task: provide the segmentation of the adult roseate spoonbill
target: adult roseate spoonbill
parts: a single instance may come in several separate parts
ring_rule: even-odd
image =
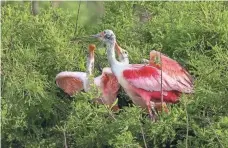
[[[164,72],[177,81],[181,82],[182,88],[194,89],[193,88],[193,80],[190,74],[176,61],[163,54],[158,51],[152,50],[150,53],[150,60],[144,59],[143,58],[142,62],[150,65],[156,67]],[[161,104],[157,104],[156,102],[155,107],[155,108],[159,108],[159,111],[161,108]],[[162,106],[164,107],[166,112],[168,112],[168,107],[167,109],[165,102]],[[117,45],[115,46],[120,46],[116,43]],[[162,64],[162,69],[161,66],[161,62]],[[161,57],[161,61],[160,63],[160,59]],[[119,47],[120,49],[122,48],[120,47]],[[183,92],[178,92],[181,93]]]
[[[94,66],[94,55],[95,45],[91,44],[90,46],[89,44],[89,54],[87,60],[87,72],[74,72],[68,71],[60,72],[56,77],[56,82],[57,86],[64,90],[64,92],[70,95],[71,96],[74,94],[78,93],[79,91],[84,90],[86,93],[89,89],[89,84],[92,82],[89,82],[89,76],[92,75],[92,71]],[[96,100],[100,103],[108,105],[112,105],[115,102],[119,88],[120,87],[117,80],[115,76],[112,72],[110,68],[107,67],[102,70],[102,75],[99,76],[93,79],[96,86],[100,89],[102,93],[102,97]],[[118,54],[122,60],[126,60],[127,55],[123,53],[124,54]],[[113,106],[112,110],[117,110],[118,106]],[[122,49],[118,49],[116,50],[120,50]]]
[[[158,51],[152,50],[150,53],[150,60],[144,59],[142,60],[143,62],[155,67],[156,67],[161,70],[167,74],[171,77],[175,79],[177,81],[182,83],[179,85],[183,85],[181,87],[186,89],[193,90],[193,80],[190,74],[176,61],[172,59]],[[180,94],[179,95],[184,92],[176,92]],[[167,107],[166,110],[167,111],[168,111]],[[161,66],[162,63],[162,68]],[[160,59],[161,57],[161,61]]]
[[[148,65],[138,64],[129,64],[118,62],[115,57],[115,50],[114,52],[116,41],[116,37],[112,30],[107,30],[92,36],[102,40],[106,44],[108,60],[112,70],[116,77],[117,77],[118,81],[135,104],[140,106],[143,108],[147,108],[150,116],[153,120],[153,115],[151,109],[151,101],[156,102],[160,102],[161,92],[161,70],[156,67]],[[190,89],[186,87],[182,88],[182,82],[175,79],[171,77],[166,73],[162,73],[162,84],[163,96],[164,102],[170,102],[174,103],[178,101],[180,94],[177,92],[192,93],[192,88]]]
[[[123,63],[129,64],[128,54],[126,50],[122,49],[118,44],[116,41],[115,46],[115,48],[118,54],[119,60],[121,63],[125,62]],[[162,111],[162,108],[164,108],[164,110],[167,114],[169,111],[168,109],[165,102],[161,103],[162,102],[158,102],[154,103],[156,102],[151,102],[152,104],[151,106],[154,111],[155,111],[156,108],[158,111]],[[143,59],[144,64],[145,63],[149,63],[149,60],[145,59]],[[123,55],[124,54],[128,56],[127,57]],[[121,55],[122,53],[122,56],[119,55]]]

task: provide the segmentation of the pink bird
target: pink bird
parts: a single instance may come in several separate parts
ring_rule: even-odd
[[[155,67],[156,67],[164,72],[173,78],[177,81],[181,82],[182,84],[182,88],[189,89],[189,90],[193,89],[193,80],[190,74],[176,61],[172,59],[167,56],[166,56],[158,51],[152,50],[150,53],[150,60],[144,59],[143,58],[143,62]],[[163,106],[166,112],[168,112],[168,109],[166,105],[164,104],[161,106],[162,105],[158,105],[158,108],[162,108],[162,106]],[[183,92],[177,91],[178,95],[180,96]],[[162,63],[162,68],[161,66]],[[161,57],[161,61],[160,59]]]
[[[151,102],[152,109],[155,113],[157,109],[157,111],[163,111],[163,108],[165,112],[168,113],[169,111],[165,102]],[[129,64],[128,54],[126,50],[122,49],[118,44],[116,41],[115,47],[116,51],[117,51],[118,55],[122,55],[120,54],[124,55],[124,54],[128,56],[124,59],[122,59],[124,56],[119,56],[119,62],[120,60],[122,64],[124,62],[127,64]],[[149,63],[149,60],[145,59],[143,59],[143,63]]]
[[[151,102],[161,102],[161,70],[158,68],[150,65],[138,64],[130,64],[118,62],[115,57],[115,51],[116,37],[112,30],[106,30],[93,36],[102,40],[106,44],[107,50],[107,55],[109,63],[113,72],[117,78],[119,83],[124,89],[125,91],[136,105],[140,106],[147,109],[151,118],[154,119],[153,114],[151,110]],[[185,82],[179,81],[164,72],[162,75],[162,84],[163,96],[164,102],[176,103],[179,99],[180,94],[179,92],[187,93],[191,93],[193,90],[193,88],[183,87]]]
[[[71,96],[83,90],[88,93],[91,82],[89,80],[89,76],[92,75],[92,71],[94,66],[94,57],[95,45],[91,44],[90,46],[89,44],[89,54],[87,60],[87,72],[72,72],[68,71],[60,72],[56,77],[56,83],[59,88],[63,89],[63,91]],[[102,75],[98,76],[99,77],[94,78],[94,84],[101,90],[102,94],[101,98],[95,100],[98,102],[102,104],[107,104],[105,105],[111,106],[115,101],[116,100],[118,91],[120,86],[115,76],[112,72],[110,68],[107,67],[102,70]],[[127,56],[126,54],[120,55],[119,53],[120,59],[125,60]],[[112,109],[115,110],[119,110],[118,105],[114,105]]]
[[[176,61],[163,54],[158,51],[152,50],[150,53],[150,60],[145,59],[141,60],[144,61],[142,62],[148,64],[151,66],[153,66],[161,70],[177,81],[182,82],[182,88],[188,89],[192,89],[193,87],[193,80],[190,74]],[[162,103],[157,102],[156,104],[155,102],[155,108],[161,111],[162,105],[164,108],[166,113],[167,111],[168,113],[168,107],[167,109],[166,103],[160,104]],[[184,92],[175,92],[179,95]],[[162,69],[161,66],[161,62],[162,64]],[[160,58],[161,56],[161,60],[160,62]],[[115,45],[118,46],[120,45]]]

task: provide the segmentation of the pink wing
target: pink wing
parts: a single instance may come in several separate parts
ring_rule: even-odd
[[[110,68],[104,68],[102,73],[101,82],[101,87],[103,95],[104,98],[108,105],[109,105],[113,104],[116,99],[118,91],[120,87],[120,86],[117,79],[113,73],[112,72]]]
[[[182,88],[181,91],[181,92],[190,93],[193,91],[193,80],[189,73],[176,61],[168,57],[163,54],[161,54],[162,64],[162,71],[164,72],[177,81],[178,85]],[[160,52],[154,50],[150,52],[150,65],[159,68],[157,69],[161,69],[161,66],[159,61],[160,57]],[[185,92],[185,90],[192,90],[189,92]]]
[[[112,93],[116,93],[119,89],[120,86],[119,85],[118,81],[116,77],[111,71],[111,68],[110,71],[105,71],[103,70],[101,82],[103,86],[107,92],[108,94],[108,92]]]
[[[86,75],[86,73],[80,72],[71,72],[65,71],[67,72],[62,72],[57,75],[56,78],[56,82],[57,86],[63,90],[63,91],[71,96],[75,94],[84,89],[84,87],[83,86]]]
[[[144,89],[144,90],[153,92],[154,91],[161,91],[161,71],[157,68],[152,66],[139,64],[133,64],[135,65],[131,65],[123,71],[123,77],[133,86],[137,88]],[[177,81],[165,73],[163,73],[162,78],[163,78],[162,81],[163,90],[165,91],[169,91],[173,90],[180,91],[182,90],[181,86],[176,82]],[[191,90],[184,90],[185,92],[189,92]]]

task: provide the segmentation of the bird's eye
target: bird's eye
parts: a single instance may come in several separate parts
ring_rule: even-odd
[[[106,39],[111,39],[112,36],[107,34],[105,36]]]

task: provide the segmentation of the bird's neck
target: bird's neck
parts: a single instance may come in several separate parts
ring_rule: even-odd
[[[128,57],[124,57],[120,62],[125,64],[129,64],[129,60]]]
[[[112,70],[113,70],[113,68],[117,65],[121,63],[117,61],[115,55],[115,41],[107,44],[106,45],[107,51],[108,61],[110,65]]]
[[[92,75],[92,72],[94,68],[94,55],[90,55],[92,54],[90,53],[87,59],[87,71],[86,71],[88,76]]]
[[[90,52],[88,57],[87,60],[87,69],[86,73],[87,77],[86,75],[87,79],[86,83],[85,81],[86,85],[85,83],[85,88],[86,90],[84,91],[88,91],[90,87],[91,82],[92,84],[91,77],[93,73],[94,65],[94,53],[92,52]]]
[[[124,63],[129,64],[129,60],[128,57],[124,57],[120,52],[118,59],[119,57],[119,61],[122,63]]]

